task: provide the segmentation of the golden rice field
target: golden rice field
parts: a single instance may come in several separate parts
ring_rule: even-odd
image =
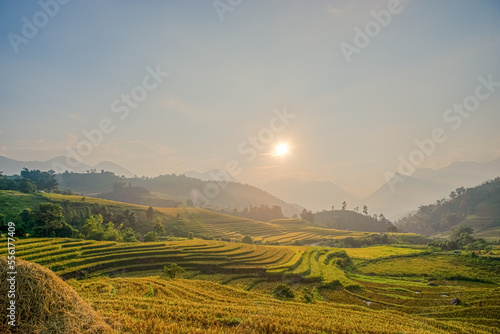
[[[500,333],[498,314],[500,310],[500,273],[481,265],[475,265],[457,253],[449,255],[432,253],[419,249],[385,246],[345,249],[309,246],[271,246],[198,239],[152,243],[121,243],[55,238],[20,239],[16,243],[16,255],[20,258],[41,264],[59,275],[119,333]],[[183,278],[171,280],[162,276],[163,266],[173,261],[187,270]],[[275,299],[272,292],[278,283],[288,283],[296,296],[288,300]],[[344,268],[337,264],[348,256],[355,260],[354,266]],[[452,298],[460,298],[461,306],[449,305]],[[3,246],[1,256],[6,255]]]
[[[81,281],[71,280],[67,282],[116,329],[121,333],[147,334],[154,333],[326,333],[413,333],[417,334],[454,333],[491,333],[486,327],[470,325],[461,322],[451,323],[441,320],[406,314],[398,311],[376,310],[361,306],[318,301],[314,304],[308,304],[298,301],[285,301],[277,300],[266,294],[250,292],[210,282],[193,280],[167,280],[155,277],[141,278],[95,278]]]

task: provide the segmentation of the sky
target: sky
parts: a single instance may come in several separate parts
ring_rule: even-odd
[[[360,197],[368,195],[387,181],[388,175],[401,169],[403,159],[414,168],[442,168],[456,161],[488,161],[500,157],[500,19],[500,2],[495,0],[391,1],[331,0],[307,1],[261,0],[180,1],[58,0],[25,1],[8,0],[0,2],[0,155],[19,160],[47,160],[64,154],[92,166],[108,159],[138,174],[151,176],[196,170],[201,172],[216,168],[233,172],[235,178],[245,183],[259,185],[282,178],[329,181]],[[288,153],[282,157],[273,154],[276,144],[288,144]],[[452,108],[467,104],[470,111]]]

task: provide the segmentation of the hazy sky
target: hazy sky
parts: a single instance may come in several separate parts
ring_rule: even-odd
[[[285,176],[305,180],[328,180],[359,196],[367,195],[385,182],[384,173],[398,169],[400,156],[407,158],[418,148],[414,141],[430,138],[433,130],[440,127],[445,138],[417,167],[439,168],[458,160],[488,161],[500,156],[500,84],[478,88],[481,99],[473,98],[481,76],[488,81],[500,82],[500,2],[496,0],[403,1],[398,5],[391,1],[348,1],[220,0],[216,9],[212,1],[91,1],[74,0],[54,6],[54,0],[45,0],[45,13],[37,1],[6,0],[0,3],[0,155],[20,160],[46,160],[67,153],[67,148],[86,150],[84,131],[98,129],[102,121],[106,130],[99,145],[91,145],[91,153],[80,156],[83,162],[91,165],[109,159],[140,175],[154,175],[225,167],[233,159],[242,167],[237,179],[254,185]],[[291,151],[280,159],[270,154],[278,142],[288,142]],[[462,114],[446,110],[466,101],[474,111]],[[293,116],[284,126],[272,111],[284,110]],[[260,134],[254,159],[247,137]],[[355,32],[356,27],[371,34],[366,41]],[[351,50],[349,62],[340,45]],[[372,11],[378,13],[383,26],[375,21]]]

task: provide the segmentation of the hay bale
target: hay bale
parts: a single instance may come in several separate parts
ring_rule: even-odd
[[[62,333],[75,334],[79,333],[92,334],[102,334],[114,332],[90,306],[65,282],[50,270],[40,265],[22,260],[16,259],[16,319],[16,328],[8,324],[9,319],[4,316],[0,324],[0,333],[18,333],[29,334]],[[11,276],[7,274],[7,258],[0,256],[0,306],[5,312],[10,302],[8,292],[10,285],[7,279]]]

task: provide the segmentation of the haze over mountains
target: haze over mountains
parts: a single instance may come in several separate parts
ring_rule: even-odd
[[[339,209],[343,201],[351,202],[355,197],[331,182],[311,181],[307,181],[305,182],[294,179],[281,179],[270,182],[263,186],[264,189],[288,202],[299,204],[313,211],[330,210],[334,206]]]
[[[234,201],[230,200],[231,196],[236,196],[237,192],[229,191],[229,196],[223,195],[214,203],[223,208],[233,205],[243,206],[245,196],[253,199],[248,203],[257,204],[256,198],[262,197],[264,204],[274,205],[281,204],[285,212],[289,213],[304,207],[311,211],[331,210],[332,206],[339,210],[344,200],[348,205],[348,209],[367,205],[370,213],[383,213],[388,219],[397,219],[408,213],[416,210],[419,206],[432,203],[437,199],[448,196],[451,191],[459,187],[473,187],[487,180],[500,176],[500,158],[485,163],[471,162],[456,162],[446,167],[437,170],[427,169],[419,169],[411,176],[396,174],[392,180],[383,185],[368,197],[360,199],[331,182],[311,181],[301,181],[294,179],[281,179],[264,184],[260,188],[275,196],[257,195],[257,188],[253,187],[246,196],[245,187],[229,174],[216,169],[205,172],[189,171],[183,174],[187,177],[197,179],[207,182],[221,180],[229,180],[232,184],[228,189],[242,191],[241,199]],[[0,156],[0,169],[6,175],[18,174],[22,168],[46,170],[53,169],[54,162],[64,164],[66,158],[62,156],[45,161],[20,161]],[[104,161],[92,167],[81,162],[77,167],[68,170],[75,172],[86,172],[92,170],[99,172],[102,170],[114,172],[117,176],[133,177],[134,173],[119,165],[109,161]],[[186,198],[176,198],[184,201],[187,197],[188,193],[183,194]],[[159,188],[149,190],[159,192]],[[160,191],[168,196],[168,192]],[[78,191],[82,189],[73,189]]]
[[[450,192],[460,187],[473,187],[493,178],[500,176],[500,158],[485,163],[471,162],[456,162],[446,167],[437,170],[427,169],[419,169],[411,176],[405,176],[397,175],[364,200],[371,210],[377,212],[382,212],[388,217],[393,219],[412,211],[416,210],[420,205],[432,204],[438,199],[449,196]],[[397,178],[403,182],[397,182],[394,178]],[[390,185],[391,181],[393,186]]]
[[[60,156],[44,161],[21,161],[9,158],[4,156],[0,156],[0,171],[3,171],[3,175],[11,175],[18,174],[23,168],[34,169],[38,169],[42,171],[55,170],[55,166],[65,166],[69,172],[85,172],[94,169],[97,171],[103,170],[112,172],[119,176],[132,177],[136,174],[123,167],[110,161],[104,161],[94,166],[91,166],[80,161],[75,167],[68,166],[65,156]]]

